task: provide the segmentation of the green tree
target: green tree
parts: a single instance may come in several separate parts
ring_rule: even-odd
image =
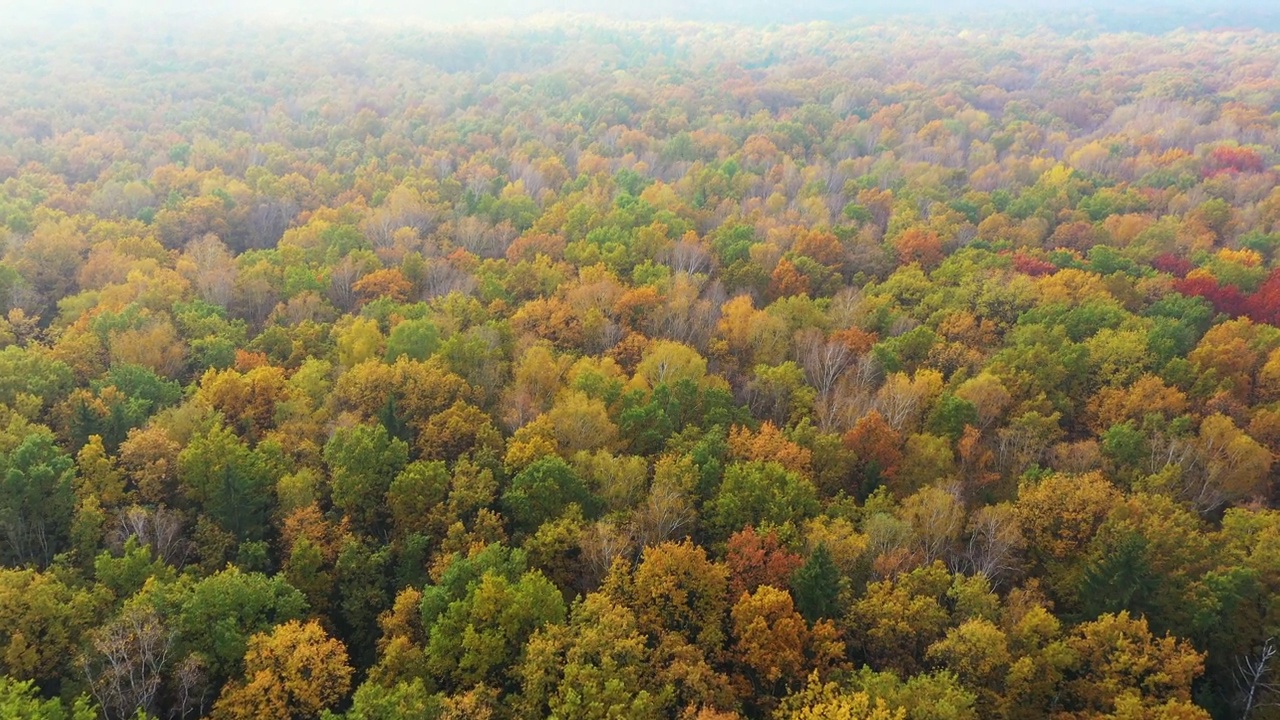
[[[791,589],[794,596],[797,610],[811,623],[824,619],[840,617],[841,611],[839,597],[842,587],[842,578],[825,544],[819,543],[804,563],[795,572],[791,580]]]
[[[393,480],[408,464],[409,450],[407,443],[391,436],[384,425],[359,424],[353,427],[338,429],[324,447],[323,457],[331,472],[333,504],[346,513],[357,527],[369,532],[377,531],[384,527],[388,512],[385,499]]]
[[[560,591],[538,571],[525,572],[513,580],[503,573],[491,570],[482,574],[461,598],[450,603],[430,622],[425,653],[427,668],[449,688],[466,689],[485,683],[499,686],[516,683],[513,672],[529,638],[537,629],[549,623],[562,623],[567,612]]]
[[[532,533],[544,522],[560,517],[570,504],[578,504],[588,516],[595,513],[597,502],[577,473],[561,458],[552,456],[539,459],[513,477],[510,486],[502,495],[502,504],[517,529],[526,533]]]
[[[774,462],[753,461],[748,463],[735,463],[728,466],[718,492],[708,504],[707,513],[711,523],[724,538],[746,526],[781,526],[789,523],[795,527],[818,511],[817,493],[812,482]]]
[[[260,573],[245,573],[234,567],[229,568],[189,585],[182,584],[161,593],[161,602],[175,614],[177,631],[185,647],[205,656],[210,676],[215,682],[238,675],[250,635],[266,631],[277,624],[302,617],[307,609],[306,598],[281,577],[270,578]]]
[[[20,682],[5,676],[0,676],[0,717],[28,720],[96,720],[99,716],[98,710],[84,697],[77,698],[69,708],[57,699],[42,699],[31,681]]]
[[[435,324],[426,319],[409,319],[396,324],[391,330],[386,343],[385,362],[392,363],[401,356],[418,361],[424,361],[437,351],[440,345],[440,333]]]
[[[647,671],[651,658],[651,652],[630,608],[614,602],[604,594],[592,593],[574,607],[568,626],[551,625],[539,630],[530,640],[520,672],[522,682],[520,704],[521,716],[531,718],[553,717],[603,720],[615,718],[657,718],[666,716],[667,705],[671,700],[671,689],[663,686]]]
[[[275,482],[270,464],[264,454],[259,449],[251,449],[228,428],[219,424],[205,432],[196,435],[178,457],[178,474],[189,495],[201,510],[240,540],[258,540],[263,537],[269,510],[273,501]]]
[[[9,452],[0,452],[0,523],[6,542],[3,557],[6,564],[24,564],[47,565],[57,553],[67,546],[75,502],[73,488],[74,462],[55,445],[51,434],[38,427]]]

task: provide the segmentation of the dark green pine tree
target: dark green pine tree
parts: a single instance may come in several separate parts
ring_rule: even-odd
[[[384,426],[391,437],[407,442],[411,442],[413,438],[412,430],[400,416],[398,410],[395,394],[389,394],[386,402],[378,411],[378,420]]]
[[[841,577],[825,545],[820,543],[804,564],[795,571],[792,580],[792,591],[797,608],[807,621],[812,623],[821,619],[836,617],[839,613],[838,597],[841,587]]]
[[[1085,618],[1095,618],[1105,613],[1128,611],[1132,614],[1146,616],[1155,626],[1157,618],[1151,617],[1159,590],[1160,579],[1151,571],[1147,557],[1148,541],[1138,533],[1128,533],[1101,557],[1091,562],[1085,570],[1080,587],[1081,610]]]

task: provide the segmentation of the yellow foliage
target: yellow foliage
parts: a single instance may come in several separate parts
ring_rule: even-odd
[[[807,478],[812,478],[812,452],[790,440],[771,422],[765,422],[758,431],[753,432],[748,428],[737,426],[731,429],[728,440],[730,453],[736,459],[746,461],[777,462],[785,468]]]
[[[775,720],[906,720],[907,714],[904,708],[891,709],[882,698],[873,699],[865,692],[845,692],[835,683],[822,684],[816,673],[810,677],[808,687],[802,692],[789,698],[774,716]]]
[[[349,690],[352,672],[343,643],[329,637],[317,622],[290,621],[277,627],[269,634],[256,634],[250,638],[245,658],[245,681],[228,683],[213,708],[211,717],[217,720],[292,720],[299,717],[315,717],[344,698]]]
[[[1041,301],[1046,304],[1061,303],[1072,305],[1077,305],[1085,301],[1110,298],[1111,295],[1102,277],[1098,274],[1073,268],[1065,268],[1038,281],[1038,286],[1041,296]]]
[[[1048,559],[1065,560],[1082,552],[1108,514],[1120,502],[1121,494],[1105,477],[1096,472],[1076,476],[1057,474],[1045,478],[1037,483],[1020,485],[1018,501],[1015,506],[1017,516],[1030,548]]]

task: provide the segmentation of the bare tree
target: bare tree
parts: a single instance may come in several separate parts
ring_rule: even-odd
[[[668,263],[674,273],[685,273],[691,275],[708,272],[711,267],[711,254],[706,243],[695,238],[683,238],[674,244],[668,252]]]
[[[94,634],[90,651],[81,657],[81,666],[88,680],[92,693],[108,719],[133,717],[139,709],[153,715],[162,683],[162,674],[172,647],[174,634],[165,624],[155,609],[142,604],[128,604],[117,617]]]
[[[446,260],[438,258],[431,258],[427,263],[423,273],[423,297],[427,299],[447,295],[453,292],[468,294],[476,287],[476,280],[471,274],[457,267]]]
[[[175,720],[184,720],[189,717],[197,718],[206,715],[209,687],[207,669],[204,662],[198,654],[193,653],[184,658],[177,666],[173,674],[174,689],[173,706],[170,711],[170,719]]]
[[[298,203],[290,197],[259,197],[249,211],[247,218],[249,237],[248,248],[253,249],[260,249],[272,247],[278,242],[300,209]]]
[[[635,547],[635,539],[631,527],[608,520],[600,520],[584,531],[580,542],[583,558],[589,572],[588,580],[591,587],[595,587],[607,574],[611,566],[617,559],[631,556]]]
[[[192,263],[190,278],[203,300],[224,307],[229,305],[236,282],[237,270],[234,257],[223,242],[216,235],[209,234],[188,243],[182,257]]]
[[[635,537],[642,548],[655,545],[678,536],[679,531],[688,527],[693,523],[695,516],[687,491],[674,482],[655,480],[646,503],[637,510],[635,521]]]
[[[333,267],[330,274],[331,280],[330,297],[336,307],[344,311],[350,311],[355,306],[355,296],[354,285],[364,274],[364,268],[348,255]]]
[[[983,574],[994,588],[1021,566],[1020,553],[1025,544],[1022,534],[1011,506],[1007,504],[982,507],[974,512],[969,521],[967,542],[961,561],[963,570],[973,574]]]
[[[1247,720],[1256,708],[1278,704],[1273,699],[1277,688],[1275,683],[1270,680],[1269,675],[1271,662],[1277,654],[1278,648],[1274,638],[1267,638],[1255,654],[1248,654],[1237,657],[1236,663],[1235,678],[1239,693],[1238,700],[1241,720]]]
[[[180,568],[184,564],[190,549],[190,544],[183,534],[183,517],[179,511],[162,507],[154,510],[134,505],[118,516],[118,526],[110,538],[111,544],[117,548],[122,548],[129,538],[136,538],[139,543],[149,547],[154,557],[171,566]]]
[[[820,415],[825,412],[830,414],[830,419],[826,423],[828,427],[851,427],[855,422],[873,409],[875,405],[875,393],[881,382],[882,369],[874,356],[869,353],[859,357],[850,369],[846,371],[837,384],[835,391],[827,403],[819,408]]]
[[[902,507],[902,515],[911,525],[916,548],[926,564],[942,558],[953,566],[954,547],[964,529],[965,515],[964,505],[960,498],[960,485],[954,482],[942,487],[936,486],[926,487],[904,500]]]
[[[839,415],[837,386],[845,372],[855,365],[859,357],[848,344],[837,339],[829,339],[818,329],[810,328],[796,333],[796,353],[808,381],[818,392],[816,404],[818,418],[822,431],[829,431],[834,427]]]

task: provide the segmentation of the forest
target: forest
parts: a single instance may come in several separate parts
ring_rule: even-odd
[[[912,18],[772,25],[550,18],[458,29],[354,21],[83,24],[53,33],[5,31],[0,47],[0,717],[45,720],[540,720],[652,719],[709,720],[1266,720],[1280,713],[1280,35],[1247,27],[1136,32],[1056,29],[1019,18],[998,23]]]

